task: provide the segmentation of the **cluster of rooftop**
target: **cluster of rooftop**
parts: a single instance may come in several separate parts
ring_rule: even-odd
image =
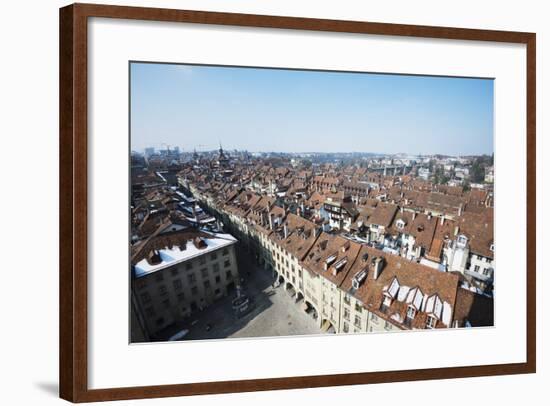
[[[255,157],[245,154],[232,158],[220,148],[219,153],[202,156],[196,153],[175,164],[173,186],[157,186],[158,178],[149,167],[135,178],[136,198],[133,210],[133,237],[137,244],[159,228],[189,225],[220,234],[221,226],[238,240],[243,248],[303,303],[304,309],[313,313],[322,329],[338,332],[364,332],[403,329],[438,328],[493,325],[494,253],[493,228],[493,196],[491,183],[460,185],[437,183],[431,175],[425,180],[422,169],[431,168],[433,174],[453,170],[453,177],[464,175],[475,158],[432,157],[415,160],[408,158],[378,158],[355,164],[329,163],[313,164],[279,156]]]

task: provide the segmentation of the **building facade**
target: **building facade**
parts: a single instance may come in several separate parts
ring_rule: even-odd
[[[235,290],[239,283],[239,277],[235,247],[237,240],[229,234],[211,233],[194,229],[186,229],[154,235],[135,248],[132,257],[132,279],[135,307],[138,315],[132,317],[141,319],[143,325],[139,325],[152,340],[164,329],[191,316],[195,312],[203,309]]]

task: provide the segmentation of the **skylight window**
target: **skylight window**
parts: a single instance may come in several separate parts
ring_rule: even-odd
[[[345,258],[343,258],[336,263],[335,263],[334,267],[338,270],[339,270],[346,265],[346,264],[348,260],[346,256]]]
[[[327,265],[330,265],[336,260],[337,256],[338,255],[334,254],[330,256],[325,260],[325,261]]]

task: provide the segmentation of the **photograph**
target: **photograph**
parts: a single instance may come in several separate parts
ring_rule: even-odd
[[[494,78],[437,76],[281,68],[186,64],[129,61],[129,236],[129,343],[137,343],[351,334],[382,334],[408,332],[432,334],[441,329],[493,328],[496,290],[494,224]]]

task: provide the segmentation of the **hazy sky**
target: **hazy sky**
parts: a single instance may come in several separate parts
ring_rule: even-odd
[[[314,152],[361,152],[427,154],[437,153],[453,155],[493,153],[493,80],[330,72],[159,64],[131,63],[131,148],[138,151],[148,146],[162,148],[166,144],[179,147],[186,151],[215,149],[220,141],[225,149],[245,149],[249,151]]]

